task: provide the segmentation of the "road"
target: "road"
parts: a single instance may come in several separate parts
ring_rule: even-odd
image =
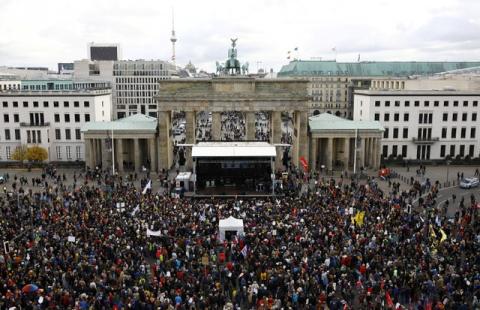
[[[437,204],[437,208],[443,206],[448,199],[449,203],[449,207],[447,211],[447,217],[452,218],[458,210],[459,204],[463,196],[464,199],[464,203],[467,207],[470,203],[470,198],[472,194],[474,195],[476,200],[480,200],[480,187],[475,188],[471,189],[463,189],[458,186],[454,186],[456,187],[452,187],[440,189],[436,200]],[[456,197],[455,203],[453,203],[452,196],[453,195],[457,196]]]

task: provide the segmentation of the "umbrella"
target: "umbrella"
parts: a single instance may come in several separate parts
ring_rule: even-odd
[[[25,293],[31,293],[35,292],[39,289],[37,285],[33,284],[28,284],[26,285],[22,288],[22,292]]]

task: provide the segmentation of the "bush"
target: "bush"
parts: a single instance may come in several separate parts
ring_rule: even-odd
[[[48,153],[46,149],[39,146],[34,146],[29,148],[28,147],[26,154],[26,159],[30,161],[37,162],[42,162],[48,159]]]
[[[14,160],[20,161],[22,162],[26,160],[27,160],[27,154],[28,148],[24,145],[17,147],[11,157]]]

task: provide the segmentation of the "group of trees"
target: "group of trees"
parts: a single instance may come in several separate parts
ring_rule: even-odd
[[[44,161],[48,159],[48,154],[46,149],[39,146],[34,146],[30,147],[24,146],[19,146],[21,147],[17,147],[12,155],[12,159],[15,160],[19,161],[40,162]]]

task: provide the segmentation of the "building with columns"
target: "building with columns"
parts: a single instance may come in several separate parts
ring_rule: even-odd
[[[316,170],[324,166],[328,171],[335,170],[354,170],[358,171],[361,167],[366,167],[377,169],[380,165],[380,149],[381,141],[384,129],[380,123],[376,121],[354,121],[341,118],[328,113],[323,113],[309,118],[310,138],[310,145],[311,169]]]

